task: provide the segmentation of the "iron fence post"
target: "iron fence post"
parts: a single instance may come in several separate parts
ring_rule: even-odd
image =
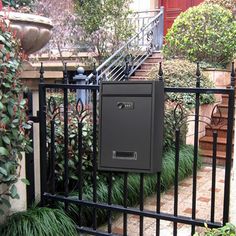
[[[39,117],[40,139],[40,188],[41,196],[40,194],[41,205],[44,206],[45,204],[44,194],[47,190],[47,183],[46,174],[47,162],[46,157],[47,153],[46,148],[46,102],[44,82],[44,72],[43,63],[41,63],[40,74],[39,94],[39,110],[40,108]]]
[[[234,88],[235,83],[234,79],[235,77],[234,66],[234,62],[232,62],[231,79],[231,86],[229,95],[228,106],[228,110],[227,131],[227,135],[226,154],[225,175],[224,197],[223,224],[225,224],[229,221],[229,217],[230,197],[230,189],[231,173],[231,169],[232,149],[233,129],[234,121],[234,114],[235,94],[235,86]]]

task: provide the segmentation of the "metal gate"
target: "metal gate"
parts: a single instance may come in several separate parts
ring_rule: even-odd
[[[204,227],[205,222],[210,227],[219,227],[229,221],[230,180],[234,113],[234,69],[232,69],[231,80],[231,86],[222,89],[210,88],[200,88],[201,79],[199,67],[196,72],[196,88],[177,88],[165,87],[165,93],[178,93],[195,94],[195,113],[193,117],[194,127],[194,147],[192,169],[192,211],[189,217],[183,216],[178,213],[178,199],[179,177],[178,172],[180,143],[179,139],[181,126],[187,121],[184,117],[176,119],[175,136],[175,169],[173,213],[165,213],[161,208],[161,173],[157,173],[155,178],[156,198],[156,205],[152,211],[144,209],[144,187],[146,175],[139,173],[139,192],[138,207],[130,206],[128,198],[130,174],[126,173],[100,172],[97,168],[97,130],[99,125],[98,120],[98,101],[99,85],[81,85],[69,84],[66,68],[65,67],[63,84],[45,84],[43,76],[43,72],[41,68],[40,77],[39,94],[40,108],[39,113],[40,131],[41,199],[42,205],[60,206],[70,213],[73,206],[77,206],[78,212],[76,220],[78,232],[93,235],[114,235],[112,231],[113,215],[117,213],[123,214],[123,235],[128,235],[127,228],[127,216],[131,214],[139,217],[139,235],[145,235],[144,228],[144,219],[151,218],[156,220],[156,235],[160,235],[160,221],[173,221],[173,235],[177,235],[177,223],[188,224],[191,228],[191,234],[195,233],[196,226]],[[196,206],[198,181],[197,176],[198,148],[198,131],[201,120],[199,113],[200,102],[199,98],[201,94],[224,94],[228,95],[227,141],[224,186],[224,203],[221,222],[216,222],[214,216],[215,207],[216,153],[217,132],[214,132],[212,171],[212,177],[208,176],[211,183],[211,202],[210,206],[211,218],[206,220],[196,217],[197,205]],[[112,203],[112,194],[114,190],[114,179],[118,178],[122,183],[121,199],[119,204]],[[104,232],[98,227],[100,222],[99,214],[102,210],[107,227]],[[101,183],[106,195],[103,201],[99,200],[98,194]],[[91,222],[85,225],[83,220],[89,210],[91,217]],[[181,104],[176,104],[175,113],[181,112]],[[86,91],[86,100],[80,97],[81,91]],[[159,80],[163,80],[162,75],[162,70],[159,70]],[[73,100],[77,92],[77,101]],[[174,113],[173,119],[177,118]]]

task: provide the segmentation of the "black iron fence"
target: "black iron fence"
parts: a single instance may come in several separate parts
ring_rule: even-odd
[[[177,116],[177,112],[181,114],[181,104],[177,104],[174,110],[175,131],[175,169],[173,213],[163,211],[161,205],[161,173],[156,173],[156,205],[154,210],[144,210],[144,194],[145,174],[139,174],[139,203],[137,207],[129,206],[128,199],[129,187],[129,178],[131,174],[127,173],[102,172],[97,170],[97,138],[97,129],[99,125],[98,101],[99,85],[81,85],[69,84],[66,71],[64,71],[64,83],[58,84],[44,84],[43,69],[40,73],[39,98],[40,146],[41,197],[42,205],[48,204],[53,206],[57,205],[69,212],[72,206],[78,206],[77,228],[80,233],[86,233],[92,235],[113,235],[113,214],[118,213],[123,214],[123,235],[128,235],[128,225],[127,216],[131,214],[139,217],[139,235],[145,235],[144,228],[144,218],[151,218],[156,220],[156,235],[160,235],[160,221],[166,221],[173,222],[173,236],[178,234],[177,224],[182,223],[191,226],[191,234],[194,234],[196,226],[204,227],[205,222],[210,227],[218,227],[229,221],[230,187],[230,180],[234,115],[234,69],[232,69],[231,87],[225,88],[201,88],[200,72],[198,67],[196,75],[196,88],[165,88],[165,93],[180,93],[193,94],[195,98],[195,113],[192,118],[194,125],[194,149],[193,154],[192,173],[192,198],[191,215],[187,217],[179,214],[178,204],[180,144],[180,131],[183,124],[187,122],[184,114]],[[209,207],[210,215],[209,219],[198,218],[196,214],[197,210],[197,193],[198,179],[197,179],[199,151],[199,125],[201,118],[199,111],[201,94],[228,94],[227,129],[226,158],[225,165],[224,192],[224,203],[221,221],[215,219],[215,210],[216,200],[215,196],[216,186],[216,168],[217,142],[218,134],[213,128],[213,145],[212,150],[213,156],[211,165],[212,175],[209,179],[211,183],[211,203]],[[122,182],[121,203],[113,203],[112,196],[114,180],[118,176]],[[98,228],[99,219],[97,214],[101,211],[105,212],[105,219],[107,223],[107,230],[103,231]],[[106,196],[103,201],[98,199],[98,186],[103,180]],[[85,211],[90,211],[92,218],[90,223],[85,225],[83,219]],[[79,96],[80,92],[86,90],[89,99],[86,104]],[[162,80],[162,71],[160,70],[158,79]],[[89,190],[91,198],[87,196]]]

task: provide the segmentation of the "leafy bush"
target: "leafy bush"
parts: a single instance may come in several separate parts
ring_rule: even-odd
[[[23,98],[23,87],[19,78],[20,65],[24,56],[21,52],[19,42],[9,30],[5,22],[0,18],[0,185],[1,189],[0,194],[0,214],[4,213],[2,209],[4,205],[10,207],[10,204],[8,200],[9,196],[12,198],[19,198],[15,184],[17,181],[20,168],[19,162],[22,158],[21,151],[30,151],[29,140],[26,130],[32,127],[27,122],[27,100]]]
[[[233,224],[229,223],[226,223],[226,225],[222,227],[213,229],[209,229],[206,224],[206,230],[207,228],[206,232],[203,233],[205,234],[201,234],[197,233],[193,235],[195,236],[202,236],[200,235],[209,236],[232,236],[236,235],[236,228]]]
[[[74,236],[78,235],[75,226],[74,222],[62,211],[58,209],[42,208],[34,208],[24,212],[20,212],[16,213],[9,217],[5,225],[0,226],[0,235],[5,236],[55,236],[53,235],[62,236]]]
[[[133,32],[133,28],[129,21],[129,17],[131,13],[129,6],[129,4],[133,1],[129,0],[108,0],[104,1],[100,0],[88,0],[84,1],[77,1],[76,7],[76,11],[79,15],[78,20],[78,25],[81,27],[82,31],[80,38],[82,44],[89,45],[91,49],[94,48],[97,54],[96,59],[100,65],[105,59],[111,55],[128,39],[132,36]]]
[[[236,32],[236,23],[230,10],[228,10],[218,5],[210,4],[200,4],[199,6],[193,7],[182,13],[177,17],[165,38],[166,44],[164,48],[164,55],[167,57],[184,57],[194,62],[198,61],[216,65],[216,64],[224,66],[231,60],[236,49],[236,40],[235,36]]]
[[[168,149],[173,147],[175,142],[175,130],[177,126],[176,122],[180,122],[181,118],[186,117],[189,110],[195,106],[195,94],[187,93],[167,93],[166,96],[165,110],[164,129],[164,149]],[[173,59],[171,60],[167,60],[163,62],[163,70],[164,74],[163,76],[166,87],[196,87],[196,64],[190,62],[186,60]],[[207,94],[200,94],[200,103],[203,104],[214,103],[214,96]],[[201,87],[214,87],[212,82],[203,73],[201,76]],[[180,144],[185,143],[185,139],[187,132],[187,124],[182,126],[180,136]],[[159,66],[155,66],[149,74],[149,79],[156,79],[158,76]],[[175,107],[178,103],[182,106],[182,110],[179,109],[174,112]],[[183,122],[187,120],[185,119]],[[176,117],[176,119],[173,118]]]
[[[235,0],[205,0],[204,3],[211,4],[217,4],[232,11],[236,6],[236,4]]]
[[[16,9],[20,8],[21,7],[31,6],[34,1],[35,0],[2,0],[3,6],[12,7]]]
[[[83,121],[79,120],[81,118],[76,109],[76,97],[74,91],[68,94],[69,113],[68,126],[68,136],[69,140],[68,147],[68,151],[69,183],[69,189],[73,189],[77,186],[79,178],[78,173],[78,167],[79,159],[82,158],[83,172],[83,185],[92,185],[92,151],[93,153],[92,144],[93,139],[92,136],[93,129],[92,122],[92,113],[90,104],[85,107],[80,107],[82,112],[81,116],[84,117]],[[53,119],[54,123],[54,130],[55,134],[54,147],[56,159],[55,161],[55,165],[56,191],[60,192],[63,188],[64,162],[64,114],[60,110],[61,107],[63,107],[63,94],[61,93],[52,92],[48,97],[48,104],[52,109],[47,114],[47,150],[49,159],[48,160],[48,171],[50,172],[50,168],[51,144],[51,128],[52,130],[51,122]],[[82,143],[81,156],[80,158],[79,153],[78,142],[80,141],[78,135],[78,130],[82,128]]]
[[[166,87],[196,87],[196,64],[182,59],[174,59],[170,60],[165,60],[163,63],[163,70],[164,74],[163,76]],[[171,102],[176,102],[180,103],[187,108],[191,108],[195,106],[195,94],[187,93],[167,93],[167,100]],[[214,84],[210,80],[203,72],[201,75],[200,87],[205,88],[213,88]],[[207,94],[200,94],[200,104],[209,104],[214,102],[214,96]],[[158,76],[159,66],[155,66],[149,74],[149,79],[156,79]]]

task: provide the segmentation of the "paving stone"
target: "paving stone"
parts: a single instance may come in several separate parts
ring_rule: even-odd
[[[196,219],[202,219],[209,220],[211,213],[211,183],[212,185],[211,176],[212,168],[208,166],[204,166],[198,171],[197,184],[197,191],[196,214]],[[182,216],[192,217],[192,176],[189,177],[179,183],[178,200],[178,214]],[[215,195],[215,221],[221,222],[222,220],[223,205],[224,183],[225,183],[224,178],[225,172],[223,168],[217,167],[216,174],[217,172]],[[171,189],[161,195],[161,212],[166,213],[173,214],[174,200],[174,191],[173,187]],[[128,236],[134,236],[139,235],[139,216],[128,215]],[[144,236],[156,236],[156,220],[151,218],[144,217]],[[173,235],[173,224],[172,222],[160,220],[160,236],[169,236]],[[231,198],[230,215],[231,222],[236,223],[236,197],[234,189],[232,187],[232,194]],[[156,209],[156,194],[146,198],[144,208],[148,210],[155,211]],[[191,236],[191,226],[178,223],[178,236]],[[123,234],[123,217],[121,216],[113,222],[113,229],[117,232]],[[202,227],[196,227],[196,232],[202,232],[206,229]],[[231,186],[236,186],[236,180],[233,175]],[[236,170],[236,164],[234,168]]]

